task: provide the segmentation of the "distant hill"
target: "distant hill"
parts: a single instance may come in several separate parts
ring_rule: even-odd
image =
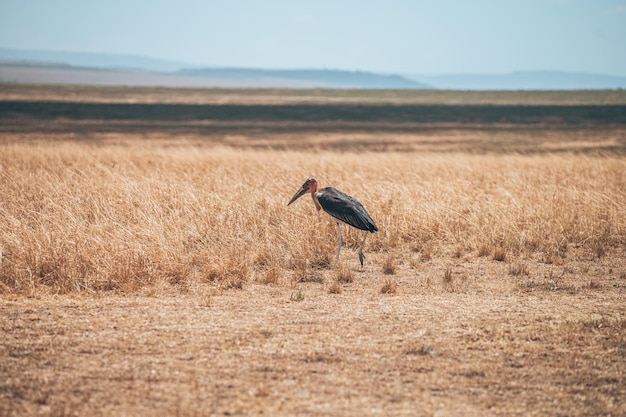
[[[344,88],[387,89],[419,89],[430,88],[426,85],[398,75],[387,75],[368,72],[356,71],[328,70],[316,70],[312,69],[292,70],[251,69],[243,68],[206,68],[204,69],[185,69],[177,72],[178,75],[219,79],[244,80],[248,82],[255,80],[261,85],[268,82],[275,83],[281,80],[287,80],[291,83],[303,83],[313,86]]]
[[[380,74],[371,72],[324,69],[295,69],[289,70],[271,69],[202,67],[192,64],[132,55],[27,50],[0,49],[0,83],[77,84],[180,87],[207,87],[286,88],[343,88],[366,89],[440,89],[463,90],[565,90],[626,88],[626,77],[554,71],[528,71],[505,74],[468,74],[414,75]]]
[[[63,64],[53,64],[7,61],[0,61],[0,83],[63,84],[90,85],[160,86],[169,87],[187,87],[208,88],[212,87],[231,88],[324,88],[367,89],[420,89],[428,87],[400,76],[358,72],[331,70],[278,70],[236,69],[220,68],[199,70],[191,69],[172,72],[149,71],[138,69],[82,67]]]
[[[428,86],[398,75],[385,74],[357,71],[302,69],[304,70],[278,70],[235,68],[199,68],[192,65],[129,55],[10,50],[0,48],[0,82],[9,83],[72,84],[147,86],[188,87],[306,88],[402,89],[422,89]]]
[[[411,79],[426,83],[437,89],[472,90],[561,90],[584,89],[609,89],[626,88],[626,77],[613,76],[585,73],[578,73],[555,71],[522,71],[505,74],[458,74],[436,75],[412,75],[406,77]]]
[[[0,48],[0,61],[22,62],[46,64],[62,64],[70,66],[94,68],[123,69],[140,69],[148,71],[176,71],[193,65],[183,63],[133,55],[80,52],[47,51],[37,50],[19,50]]]

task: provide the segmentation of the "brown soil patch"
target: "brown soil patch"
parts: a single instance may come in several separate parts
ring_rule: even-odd
[[[1,301],[1,357],[0,413],[4,415],[343,415],[503,415],[621,415],[625,413],[626,380],[624,373],[626,347],[624,309],[626,278],[622,254],[613,253],[599,261],[576,261],[588,272],[531,262],[522,276],[511,274],[511,265],[486,258],[434,258],[415,269],[401,263],[394,275],[383,274],[384,255],[373,255],[364,269],[356,268],[356,252],[345,250],[346,266],[355,277],[352,283],[334,281],[334,270],[319,270],[320,282],[294,282],[285,277],[272,285],[252,283],[234,291],[199,285],[184,293],[119,297],[114,295],[7,297]],[[391,282],[397,287],[395,293],[384,293],[380,290]]]

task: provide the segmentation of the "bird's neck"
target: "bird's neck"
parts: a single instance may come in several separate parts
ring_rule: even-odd
[[[312,198],[317,210],[319,211],[322,208],[319,202],[317,197],[317,193],[318,191],[311,193]]]

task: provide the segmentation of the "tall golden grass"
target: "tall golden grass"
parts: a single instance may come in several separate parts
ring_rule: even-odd
[[[236,288],[252,280],[271,283],[291,279],[316,268],[326,268],[334,261],[336,234],[334,222],[322,213],[317,213],[308,197],[287,208],[286,203],[307,176],[316,176],[322,186],[334,186],[360,199],[381,229],[366,242],[366,268],[383,268],[391,252],[399,257],[470,256],[537,257],[547,263],[566,257],[573,246],[587,257],[601,257],[613,247],[626,245],[626,160],[618,157],[596,157],[569,154],[525,155],[490,155],[403,153],[326,153],[322,152],[235,150],[227,148],[158,144],[142,141],[114,144],[41,142],[0,144],[0,291],[6,293],[100,291],[135,292],[146,288],[173,287],[186,288],[205,281]],[[362,233],[343,227],[347,249],[342,252],[342,261],[359,265],[355,253]]]

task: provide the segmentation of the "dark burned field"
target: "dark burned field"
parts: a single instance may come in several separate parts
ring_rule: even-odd
[[[0,416],[231,416],[235,415],[308,416],[624,416],[626,412],[626,91],[526,92],[255,90],[208,90],[23,86],[0,86]],[[310,174],[361,199],[381,230],[367,239],[365,267],[360,266],[356,255],[362,234],[345,229],[341,260],[335,264],[336,225],[304,198],[288,208],[285,203]]]
[[[540,125],[555,124],[574,126],[599,125],[619,126],[626,124],[626,105],[493,105],[377,104],[261,104],[151,104],[53,102],[31,101],[1,101],[0,112],[4,118],[19,118],[93,120],[136,120],[184,122],[200,120],[225,121],[309,122],[316,123],[322,122],[416,124],[480,124]]]
[[[241,148],[276,149],[308,149],[350,151],[406,151],[495,153],[508,152],[537,153],[548,152],[594,152],[623,153],[626,124],[626,94],[622,91],[472,92],[438,91],[249,90],[197,90],[153,88],[10,86],[0,87],[0,133],[9,140],[16,135],[22,140],[34,140],[43,132],[50,139],[89,141],[120,141],[126,135],[153,141],[177,139],[186,143],[218,145]],[[561,141],[566,135],[568,144]]]
[[[626,104],[537,104],[533,102],[496,104],[406,103],[401,102],[377,103],[324,102],[281,104],[273,97],[269,103],[257,104],[212,103],[137,103],[113,102],[0,100],[0,132],[6,135],[27,134],[26,138],[41,132],[72,137],[81,132],[77,140],[100,140],[110,135],[134,134],[155,139],[166,137],[182,137],[197,143],[207,142],[237,147],[281,149],[315,148],[328,150],[365,151],[410,151],[531,152],[580,151],[625,152],[623,133],[626,129]],[[554,137],[562,137],[562,132],[569,135],[572,146],[554,143]]]

